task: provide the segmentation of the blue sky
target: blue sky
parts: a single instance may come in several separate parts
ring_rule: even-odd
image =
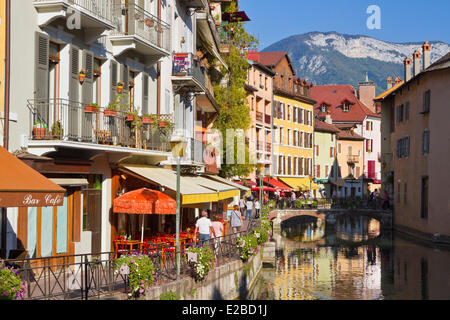
[[[251,21],[246,24],[247,30],[259,39],[259,50],[261,50],[276,42],[292,35],[316,31],[324,32],[331,31],[347,34],[358,34],[370,36],[387,42],[418,42],[439,40],[450,44],[450,0],[330,0],[239,0],[240,10],[245,10]],[[378,5],[381,12],[381,29],[370,30],[367,26],[367,20],[371,14],[365,13],[370,5]]]

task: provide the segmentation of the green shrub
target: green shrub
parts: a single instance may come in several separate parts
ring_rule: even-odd
[[[244,236],[237,238],[236,242],[238,250],[239,250],[241,259],[245,262],[248,261],[249,258],[255,254],[258,246],[258,241],[254,233],[250,234],[248,234]]]
[[[172,291],[168,291],[160,295],[160,300],[180,300],[180,298],[176,293]]]
[[[208,274],[210,270],[214,268],[215,258],[214,252],[207,246],[196,246],[188,249],[188,252],[195,253],[197,256],[197,261],[194,266],[196,276],[196,280],[199,281],[203,280]]]
[[[144,294],[155,282],[155,269],[152,262],[148,256],[136,253],[128,255],[124,255],[115,261],[115,268],[117,274],[123,265],[128,266],[130,272],[128,276],[130,291],[129,296]]]
[[[22,282],[18,274],[18,271],[13,270],[12,268],[6,267],[2,267],[0,270],[0,300],[22,300],[24,297],[26,289],[24,282]]]

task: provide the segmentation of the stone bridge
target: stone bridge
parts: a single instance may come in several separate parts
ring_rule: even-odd
[[[392,229],[392,215],[391,211],[364,209],[357,210],[351,209],[350,210],[346,209],[292,209],[278,210],[278,209],[271,212],[268,217],[273,223],[273,230],[281,230],[281,223],[291,218],[299,216],[311,216],[326,222],[332,223],[338,216],[346,214],[349,215],[361,215],[376,219],[380,221],[381,229]]]

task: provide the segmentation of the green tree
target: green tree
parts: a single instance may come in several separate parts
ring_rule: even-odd
[[[247,55],[248,49],[253,48],[257,45],[257,40],[251,35],[246,32],[244,25],[240,22],[233,22],[228,24],[228,34],[230,38],[230,52],[223,57],[228,66],[228,70],[223,70],[222,74],[226,82],[227,86],[217,84],[214,89],[216,102],[220,105],[220,109],[218,117],[214,124],[214,128],[218,129],[222,133],[223,139],[223,162],[220,174],[223,177],[239,176],[246,177],[253,171],[255,159],[251,159],[247,145],[245,148],[246,160],[244,164],[237,164],[237,150],[236,139],[233,145],[227,145],[226,140],[226,129],[241,129],[245,131],[250,128],[249,108],[246,91],[244,86],[247,80],[247,72],[250,66],[247,60]],[[229,148],[235,148],[233,164],[227,164],[226,154]],[[233,12],[237,11],[236,3],[232,3],[225,8],[225,12]]]

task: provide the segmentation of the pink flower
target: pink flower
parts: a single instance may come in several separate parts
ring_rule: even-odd
[[[140,294],[144,293],[144,291],[145,290],[141,289],[139,291]]]

